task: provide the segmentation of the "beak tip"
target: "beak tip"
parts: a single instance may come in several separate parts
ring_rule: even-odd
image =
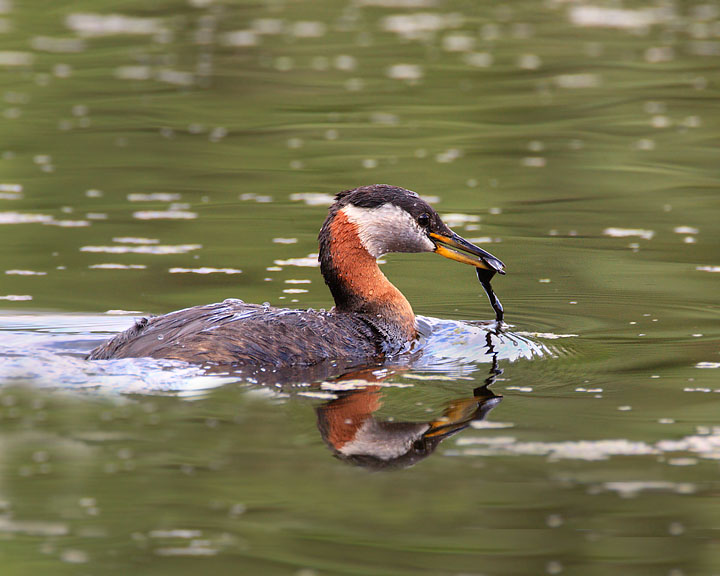
[[[506,275],[506,267],[504,263],[499,260],[495,259],[489,261],[487,260],[485,261],[491,268],[494,273],[501,275]]]
[[[449,235],[443,235],[439,233],[430,232],[428,235],[433,240],[434,246],[434,252],[446,257],[463,263],[472,265],[478,268],[478,275],[481,268],[493,275],[497,273],[504,276],[506,272],[504,263],[491,254],[469,242],[451,231]],[[451,250],[445,246],[459,249],[476,257],[474,260],[461,252]]]

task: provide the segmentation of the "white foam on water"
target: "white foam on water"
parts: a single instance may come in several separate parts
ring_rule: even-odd
[[[172,274],[181,273],[206,274],[212,274],[216,273],[225,274],[239,274],[243,271],[239,269],[229,268],[215,268],[209,267],[189,268],[175,267],[168,269],[169,273],[174,273]]]
[[[153,35],[165,33],[167,29],[159,18],[148,18],[134,17],[117,14],[75,13],[67,16],[65,20],[66,26],[82,37],[96,37],[118,35]]]
[[[442,219],[449,227],[455,227],[462,226],[469,223],[477,223],[481,221],[481,217],[477,215],[473,215],[460,213],[448,213],[440,215]]]
[[[16,269],[11,270],[6,270],[4,274],[11,275],[34,276],[43,276],[47,275],[47,272],[41,271],[24,270]]]
[[[117,243],[140,244],[159,244],[159,240],[155,239],[139,237],[114,237],[112,240]]]
[[[137,211],[133,213],[133,217],[140,220],[172,219],[193,219],[197,218],[197,213],[188,211],[178,210],[167,210],[165,211]]]
[[[84,246],[80,248],[80,252],[119,254],[125,254],[129,253],[140,254],[164,255],[169,254],[183,254],[203,248],[201,244],[183,244],[181,245],[137,245],[127,246],[123,245],[119,246]]]
[[[604,229],[603,234],[608,236],[620,238],[629,237],[639,237],[643,239],[649,240],[653,238],[655,234],[655,232],[651,230],[639,229],[631,229],[613,227]]]
[[[11,67],[24,67],[31,66],[34,61],[34,54],[29,52],[13,51],[0,51],[0,66]]]
[[[568,14],[571,24],[582,27],[599,27],[632,30],[643,30],[653,25],[668,21],[671,16],[661,9],[641,9],[637,10],[588,5],[579,5],[570,7]]]
[[[282,260],[274,260],[274,264],[278,266],[287,266],[310,267],[319,267],[320,265],[318,260],[319,254],[315,253],[311,253],[305,257],[293,258]]]
[[[38,521],[22,521],[0,516],[0,533],[11,533],[33,536],[53,537],[69,535],[69,528],[67,524],[54,522]]]
[[[334,196],[329,194],[321,193],[296,193],[290,195],[290,201],[300,201],[310,206],[330,206],[334,201]]]
[[[704,459],[720,460],[720,429],[712,433],[687,436],[678,440],[673,439],[661,440],[652,443],[622,439],[609,439],[588,441],[545,442],[522,442],[513,437],[481,437],[465,436],[456,440],[457,446],[464,448],[462,454],[470,456],[525,455],[545,456],[552,460],[561,459],[570,459],[591,461],[606,460],[614,456],[641,456],[680,453],[690,453]]]
[[[696,486],[691,483],[680,483],[665,481],[626,481],[622,482],[606,482],[601,485],[602,489],[618,493],[621,497],[634,497],[642,492],[649,491],[667,491],[674,492],[678,494],[693,494],[696,490]]]
[[[260,37],[257,31],[248,29],[230,31],[222,35],[220,39],[223,45],[233,47],[250,47],[258,45]]]
[[[464,20],[463,15],[456,13],[443,14],[427,12],[420,12],[411,14],[398,14],[385,17],[381,22],[381,26],[383,30],[390,32],[409,40],[430,40],[436,32],[447,29],[457,28],[461,26]]]
[[[535,338],[548,339],[552,340],[566,338],[575,338],[580,336],[577,334],[557,334],[550,332],[516,332],[517,335],[526,336],[526,337]]]
[[[88,268],[93,269],[103,269],[122,270],[126,270],[145,269],[148,267],[145,265],[131,264],[128,265],[115,263],[102,263],[88,266]]]
[[[128,65],[126,66],[120,66],[114,69],[114,74],[116,78],[126,80],[148,80],[152,78],[152,68],[148,66],[138,65]]]
[[[84,40],[77,38],[62,38],[42,36],[36,36],[31,39],[31,45],[34,50],[43,52],[58,53],[79,53],[85,51],[86,45]]]
[[[0,225],[9,224],[47,223],[53,222],[53,217],[45,214],[37,214],[13,212],[0,212]]]
[[[127,199],[132,202],[174,202],[181,199],[181,195],[177,193],[133,193],[127,195]]]
[[[416,64],[400,63],[391,66],[386,69],[386,74],[389,78],[410,81],[416,81],[422,78],[424,74],[422,67]]]

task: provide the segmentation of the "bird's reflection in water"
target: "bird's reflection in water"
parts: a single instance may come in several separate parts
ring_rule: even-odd
[[[482,420],[503,398],[489,389],[503,371],[498,366],[499,360],[511,361],[544,356],[551,353],[546,347],[520,335],[505,331],[499,322],[475,324],[436,320],[432,333],[433,344],[394,359],[369,366],[344,365],[339,362],[325,363],[303,368],[263,370],[230,369],[232,375],[241,377],[252,386],[259,386],[291,396],[297,392],[311,397],[319,392],[333,391],[333,399],[316,407],[317,425],[322,437],[336,457],[349,463],[374,469],[409,467],[432,454],[443,440],[467,428],[472,422]],[[422,373],[437,374],[442,381],[456,378],[461,382],[478,367],[491,361],[488,377],[483,384],[462,397],[450,401],[444,408],[442,416],[428,421],[400,421],[376,416],[392,386],[392,382],[386,382],[391,376],[406,373],[410,379]],[[226,373],[227,367],[215,366],[216,370]]]
[[[381,407],[386,389],[379,384],[386,376],[377,377],[370,371],[353,372],[343,378],[361,378],[369,383],[366,387],[340,392],[338,397],[316,408],[318,428],[324,440],[339,459],[360,466],[376,469],[408,467],[429,456],[443,440],[465,429],[474,421],[480,421],[502,400],[502,396],[494,394],[489,387],[502,372],[497,366],[497,356],[494,355],[490,374],[483,385],[474,389],[471,396],[454,399],[445,408],[441,417],[429,421],[411,422],[402,422],[377,419],[374,415]]]

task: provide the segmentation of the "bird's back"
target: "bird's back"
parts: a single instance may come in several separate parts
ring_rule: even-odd
[[[359,314],[306,310],[280,309],[268,306],[247,304],[239,300],[230,299],[223,302],[190,308],[155,317],[141,319],[132,327],[92,351],[88,359],[148,357],[182,360],[188,362],[280,367],[297,366],[310,366],[324,361],[345,358],[370,359],[383,353],[383,339],[369,322]]]

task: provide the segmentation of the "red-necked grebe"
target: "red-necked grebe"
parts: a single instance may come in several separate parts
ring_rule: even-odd
[[[335,307],[329,311],[293,310],[250,304],[232,299],[219,303],[194,307],[138,321],[135,325],[92,351],[88,359],[147,357],[182,360],[189,362],[278,367],[309,366],[326,361],[360,362],[396,354],[408,349],[418,336],[414,313],[408,301],[380,270],[375,260],[388,252],[433,252],[492,274],[504,274],[504,264],[492,255],[454,233],[431,207],[414,192],[390,185],[373,185],[342,192],[337,195],[319,234],[319,258],[322,275],[334,298]]]

